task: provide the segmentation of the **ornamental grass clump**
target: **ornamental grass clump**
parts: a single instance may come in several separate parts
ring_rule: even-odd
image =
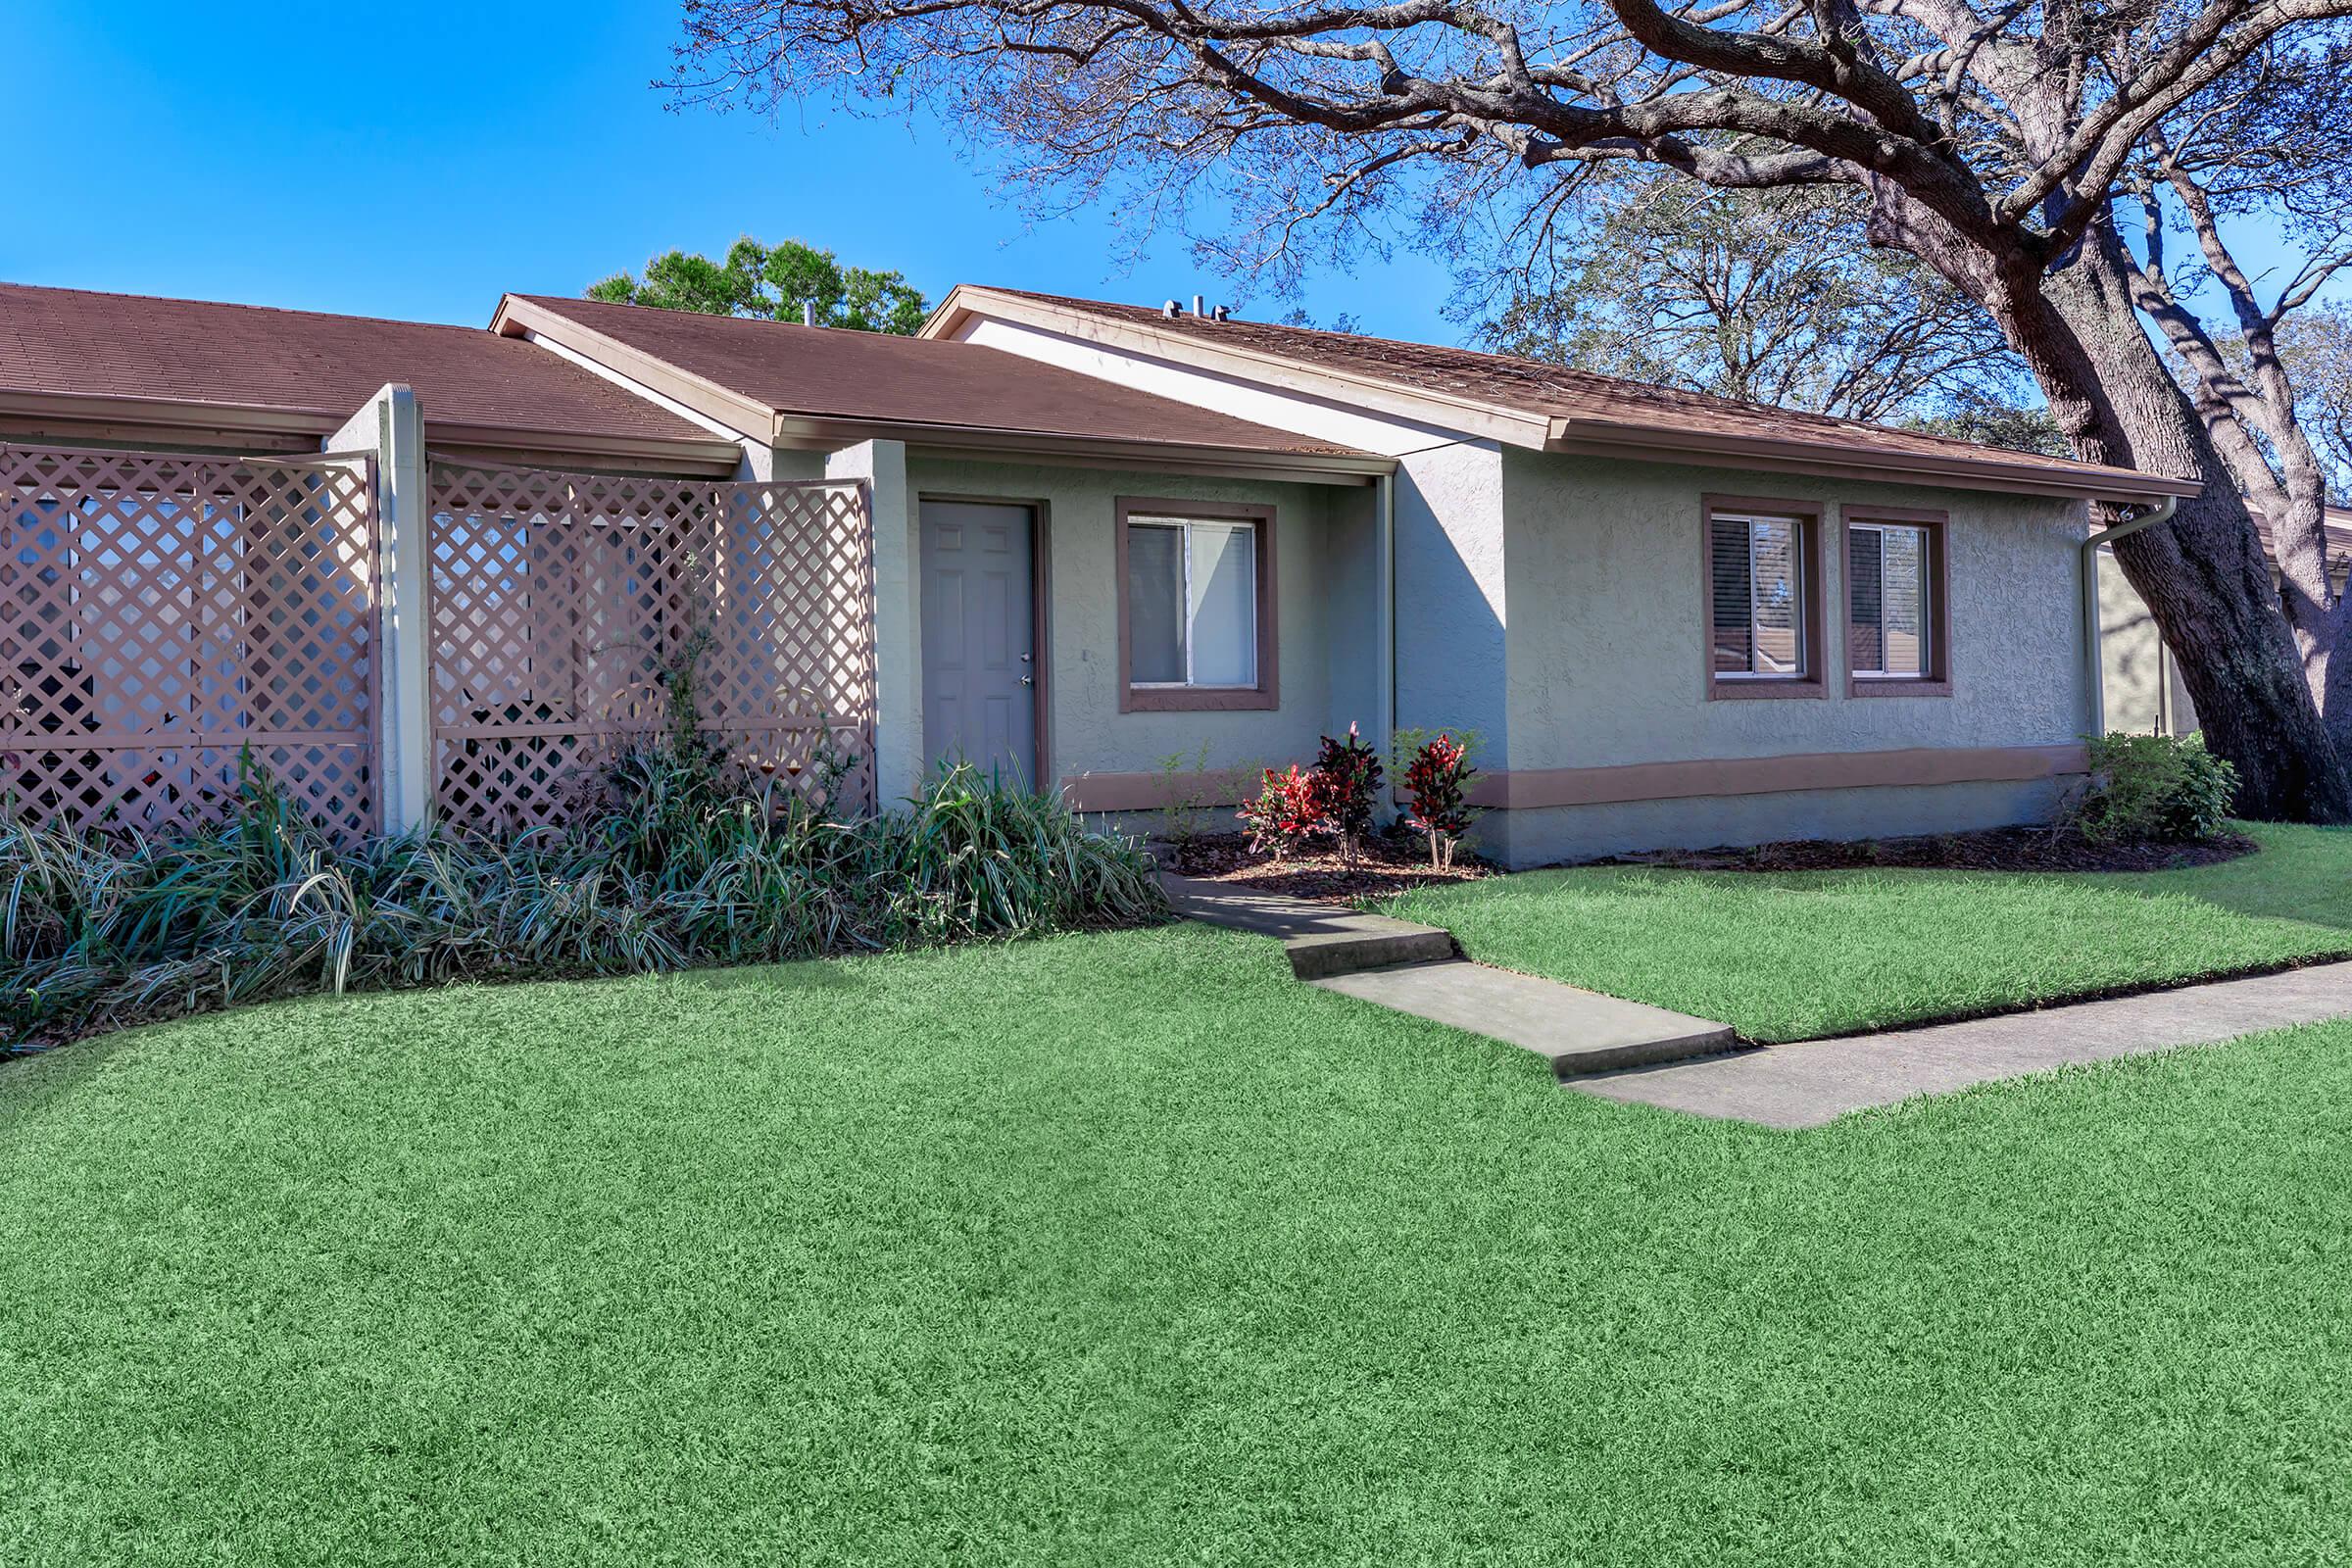
[[[258,769],[244,768],[232,812],[222,823],[183,833],[70,832],[0,815],[0,1049],[31,1047],[150,1018],[295,992],[672,969],[1147,923],[1166,913],[1150,859],[1133,840],[1088,832],[1058,797],[1010,788],[964,762],[941,767],[899,811],[845,820],[826,814],[841,764],[819,761],[817,800],[719,757],[699,757],[666,743],[622,754],[580,798],[569,825],[500,837],[438,826],[338,847]]]

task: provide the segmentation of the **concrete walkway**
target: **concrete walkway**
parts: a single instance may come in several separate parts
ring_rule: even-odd
[[[2218,1042],[2271,1029],[2352,1015],[2352,963],[2335,963],[2275,974],[1949,1024],[1780,1046],[1576,1081],[1575,1089],[1604,1098],[1787,1129],[1816,1128],[1851,1111],[2078,1064]]]
[[[1160,873],[1173,907],[1187,917],[1282,940],[1297,977],[1319,987],[1505,1042],[1544,1056],[1561,1078],[1720,1053],[1737,1043],[1731,1027],[1549,981],[1476,964],[1460,957],[1450,934],[1443,929],[1238,886]]]

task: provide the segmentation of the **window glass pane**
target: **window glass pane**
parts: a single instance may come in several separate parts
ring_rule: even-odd
[[[1926,579],[1927,553],[1924,529],[1912,527],[1888,527],[1882,530],[1884,545],[1884,591],[1885,659],[1881,668],[1887,674],[1918,676],[1927,672]]]
[[[1198,686],[1250,687],[1256,683],[1254,636],[1256,619],[1255,528],[1251,524],[1191,523],[1193,683]]]
[[[1876,529],[1853,528],[1848,535],[1847,584],[1849,665],[1856,672],[1882,671],[1885,647],[1882,584],[1882,536]]]
[[[1127,534],[1130,654],[1130,679],[1136,683],[1180,683],[1185,680],[1183,530],[1179,526],[1131,523]]]
[[[1797,524],[1788,519],[1758,519],[1750,522],[1755,673],[1794,676],[1803,672]]]
[[[1712,522],[1710,544],[1714,643],[1711,653],[1711,668],[1718,673],[1752,673],[1754,648],[1749,564],[1749,526],[1743,518],[1718,518]]]

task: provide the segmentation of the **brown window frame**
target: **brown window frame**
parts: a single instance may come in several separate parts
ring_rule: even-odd
[[[1124,496],[1115,499],[1115,560],[1119,678],[1119,711],[1229,711],[1271,710],[1279,708],[1279,679],[1276,559],[1276,508],[1267,505]],[[1132,626],[1129,586],[1129,537],[1131,516],[1138,515],[1207,521],[1250,521],[1255,524],[1256,683],[1250,687],[1211,687],[1137,686],[1132,679]]]
[[[1702,626],[1701,651],[1702,688],[1707,700],[1826,699],[1829,690],[1825,672],[1823,570],[1823,504],[1816,502],[1785,498],[1703,494],[1699,531]],[[1716,520],[1723,515],[1785,517],[1798,522],[1799,540],[1801,636],[1806,667],[1801,674],[1786,676],[1726,676],[1715,669],[1716,625],[1713,538]]]
[[[1846,695],[1859,698],[1939,698],[1952,696],[1948,558],[1949,514],[1945,511],[1862,505],[1841,507],[1838,551],[1841,597],[1839,610],[1840,645],[1844,660]],[[1857,524],[1909,526],[1923,529],[1927,537],[1928,609],[1926,618],[1928,657],[1926,673],[1917,676],[1855,672],[1852,662],[1851,633],[1851,536]]]

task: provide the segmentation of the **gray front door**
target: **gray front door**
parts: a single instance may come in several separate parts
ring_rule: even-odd
[[[924,501],[920,507],[920,600],[925,754],[929,762],[961,758],[1026,783],[1035,783],[1035,650],[1033,631],[1033,517],[1030,508],[1007,505]]]

